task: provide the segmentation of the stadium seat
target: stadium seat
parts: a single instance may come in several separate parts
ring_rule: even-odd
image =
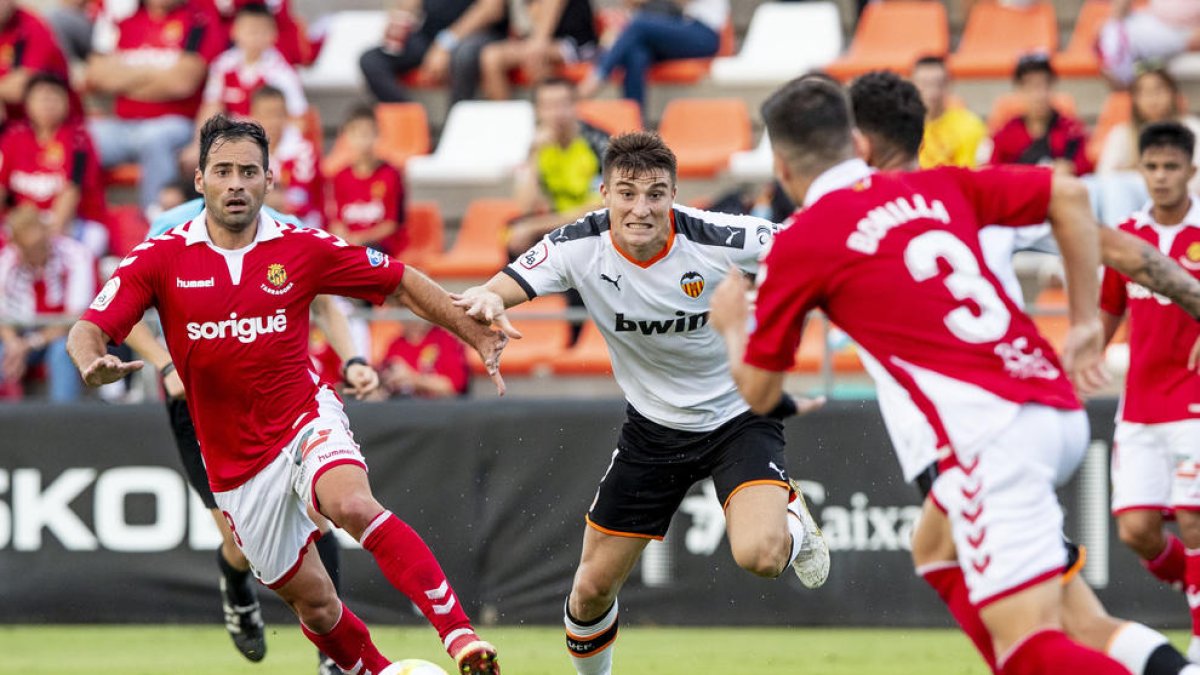
[[[507,224],[521,212],[515,201],[507,199],[478,199],[471,202],[468,206],[452,248],[446,253],[427,260],[424,269],[432,276],[440,278],[472,278],[489,277],[501,269],[507,260],[504,242]]]
[[[429,154],[431,144],[427,114],[424,106],[419,103],[380,103],[375,106],[375,115],[379,133],[375,148],[375,156],[402,170],[410,157]],[[350,163],[350,151],[340,132],[330,151],[321,164],[323,174],[331,177]]]
[[[133,247],[139,244],[145,239],[149,229],[149,224],[138,206],[134,204],[114,205],[108,207],[108,228],[110,233],[109,250],[112,255],[122,257],[126,256]]]
[[[733,153],[749,149],[751,144],[751,127],[749,113],[745,102],[741,99],[676,99],[669,102],[663,112],[659,132],[664,142],[675,151],[678,162],[678,174],[680,178],[711,178],[727,166]]]
[[[1111,7],[1107,0],[1087,0],[1080,9],[1075,21],[1073,33],[1066,49],[1052,56],[1052,64],[1059,77],[1093,77],[1100,74],[1099,63],[1095,49],[1095,43],[1101,28],[1110,15]]]
[[[1058,50],[1058,29],[1053,3],[1041,3],[1025,8],[1003,6],[994,0],[979,0],[971,10],[957,50],[947,61],[951,74],[958,78],[1010,78],[1020,55],[1032,52],[1043,52],[1049,55]]]
[[[560,293],[539,297],[512,308],[508,313],[514,325],[523,337],[518,340],[511,340],[504,350],[502,358],[502,372],[510,374],[529,374],[539,370],[549,370],[554,359],[566,350],[570,335],[570,324],[564,319],[522,319],[522,315],[537,314],[560,314],[566,310],[566,300]],[[472,372],[477,375],[486,375],[486,370],[477,352],[468,348],[468,359]]]
[[[104,170],[103,180],[106,186],[113,186],[132,187],[137,186],[140,181],[140,168],[138,164],[134,163],[125,163]]]
[[[740,51],[736,56],[721,56],[714,59],[711,66],[711,77],[714,82],[724,85],[756,85],[782,83],[814,68],[821,68],[835,60],[841,51],[842,41],[841,21],[837,5],[831,1],[798,3],[766,2],[755,9]]]
[[[576,343],[551,361],[552,370],[557,375],[612,375],[612,368],[609,353],[602,334],[593,322],[589,320],[583,325]]]
[[[411,157],[406,166],[406,176],[409,184],[446,185],[490,184],[508,180],[513,169],[527,158],[532,143],[535,122],[532,104],[528,101],[463,101],[455,104],[448,114],[439,143],[433,154]]]
[[[1109,93],[1100,112],[1094,129],[1089,138],[1086,150],[1089,159],[1094,162],[1098,160],[1110,131],[1116,126],[1131,119],[1132,112],[1130,96],[1128,92],[1114,91]]]
[[[615,99],[591,99],[579,101],[576,105],[577,113],[582,120],[613,135],[629,131],[638,131],[643,129],[641,108],[636,101],[622,98]]]
[[[773,175],[773,156],[768,135],[765,129],[755,149],[736,152],[729,159],[729,175],[739,181],[754,182],[771,179]]]
[[[908,75],[917,58],[928,55],[944,56],[949,50],[950,40],[946,10],[942,3],[923,0],[896,0],[888,2],[868,4],[860,19],[850,48],[842,58],[828,65],[825,70],[838,79],[847,80],[874,70],[885,69]]]
[[[369,323],[369,332],[371,364],[377,367],[381,367],[389,347],[393,341],[403,333],[403,322],[396,320],[373,319]]]
[[[330,17],[326,36],[319,55],[311,67],[301,69],[300,74],[304,89],[347,89],[362,90],[365,85],[359,66],[359,56],[367,50],[382,43],[387,20],[386,11],[342,10],[333,13]]]
[[[863,372],[862,362],[858,359],[856,346],[847,340],[847,345],[831,350],[825,335],[825,319],[817,314],[811,314],[805,325],[800,344],[798,348],[792,372],[813,374],[821,372],[826,353],[832,351],[832,368],[835,373]],[[837,329],[831,326],[831,337]]]
[[[709,58],[696,58],[694,59],[677,59],[660,62],[650,68],[647,78],[648,82],[655,84],[664,84],[687,85],[695,84],[708,75],[713,59]],[[732,21],[727,21],[721,33],[719,50],[716,56],[720,57],[733,55],[735,36]]]
[[[996,98],[987,120],[989,134],[993,134],[1008,122],[1014,118],[1024,114],[1026,108],[1023,101],[1016,93],[1007,93]],[[1076,102],[1070,94],[1063,92],[1053,94],[1051,103],[1054,108],[1062,114],[1077,117],[1077,111]]]
[[[441,255],[444,249],[444,226],[441,214],[436,202],[410,202],[407,206],[404,227],[407,232],[408,244],[401,257],[405,263],[421,267],[424,263]]]

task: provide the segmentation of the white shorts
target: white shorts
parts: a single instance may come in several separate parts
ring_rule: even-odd
[[[972,456],[958,456],[959,465],[944,472],[933,484],[932,498],[947,514],[972,603],[979,608],[1062,573],[1067,561],[1063,540],[1063,514],[1054,489],[1070,477],[1083,459],[1089,435],[1086,415],[1081,411],[1066,411],[1038,405],[1024,405],[1014,420]]]
[[[214,497],[233,533],[235,541],[247,558],[255,574],[263,584],[273,589],[285,584],[297,571],[309,543],[319,537],[319,531],[308,515],[306,505],[316,508],[315,483],[321,474],[332,467],[348,463],[366,467],[365,461],[351,433],[340,401],[332,391],[322,387],[317,396],[319,414],[295,434],[279,451],[279,456],[248,481],[233,490],[214,493]]]
[[[1158,510],[1169,513],[1177,509],[1200,510],[1200,420],[1185,420],[1176,422],[1153,424],[1118,422],[1114,437],[1111,466],[1111,474],[1113,487],[1112,510],[1114,515],[1133,510]]]

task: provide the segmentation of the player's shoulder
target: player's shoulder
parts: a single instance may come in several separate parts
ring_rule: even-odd
[[[602,234],[610,228],[609,213],[607,209],[601,209],[586,214],[574,222],[561,226],[547,234],[547,238],[554,246],[561,246],[571,244],[585,244],[598,245]]]
[[[749,237],[755,237],[762,243],[768,242],[778,229],[776,223],[754,216],[708,211],[677,204],[673,206],[675,231],[679,235],[692,242],[700,245],[741,249],[745,248]]]

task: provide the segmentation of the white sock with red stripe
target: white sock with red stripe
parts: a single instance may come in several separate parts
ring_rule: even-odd
[[[576,672],[580,675],[611,675],[614,644],[618,630],[618,604],[617,600],[601,617],[589,622],[581,622],[574,619],[570,614],[568,597],[564,611],[564,619],[567,646]]]

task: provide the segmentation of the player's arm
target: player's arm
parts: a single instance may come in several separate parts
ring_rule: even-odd
[[[152,69],[147,72],[148,77],[139,81],[126,92],[126,96],[144,101],[170,101],[188,97],[198,90],[203,83],[207,72],[207,63],[199,54],[192,52],[183,52],[172,66],[164,69]]]
[[[1180,266],[1148,242],[1124,231],[1104,227],[1100,232],[1100,239],[1103,263],[1142,286],[1171,300],[1195,318],[1200,319],[1200,282]]]
[[[79,370],[84,381],[89,386],[94,387],[118,381],[133,372],[141,370],[145,363],[140,360],[124,362],[117,356],[107,353],[107,345],[110,340],[108,335],[97,325],[82,318],[73,325],[68,335],[67,347],[68,353]]]
[[[784,373],[763,369],[744,362],[748,338],[747,327],[750,316],[750,310],[747,295],[751,286],[742,273],[733,268],[725,277],[714,292],[710,309],[710,321],[716,331],[725,340],[731,372],[741,394],[755,413],[765,415],[772,412],[783,400]]]
[[[351,334],[348,318],[332,295],[317,295],[312,304],[313,316],[318,328],[322,331],[331,346],[345,365],[343,371],[343,378],[357,399],[362,400],[379,388],[380,382],[378,374],[356,350]]]
[[[1086,188],[1082,182],[1073,177],[1055,174],[1052,178],[1048,213],[1053,234],[1062,253],[1067,286],[1070,327],[1064,348],[1063,365],[1080,392],[1088,393],[1104,386],[1108,378],[1103,366],[1103,327],[1099,315],[1099,276],[1096,272],[1100,266],[1099,228],[1092,214]]]
[[[420,271],[411,267],[406,267],[400,284],[393,297],[423,319],[447,329],[479,353],[500,394],[504,393],[504,383],[499,371],[500,355],[510,336],[520,337],[519,333],[507,330],[503,322],[498,322],[502,332],[492,330],[489,324],[485,324],[469,316],[456,306],[450,294]]]
[[[145,360],[150,362],[162,375],[164,387],[169,397],[176,399],[184,399],[186,395],[181,379],[175,368],[170,354],[154,335],[148,323],[144,319],[133,326],[124,343]]]

